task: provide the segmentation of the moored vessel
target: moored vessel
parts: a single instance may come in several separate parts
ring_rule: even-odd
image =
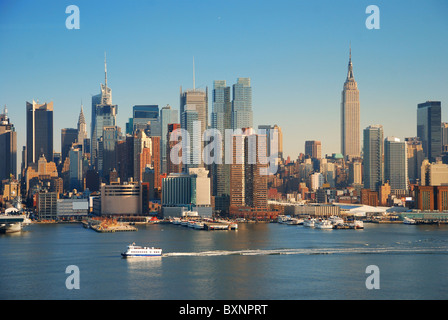
[[[405,224],[410,224],[408,225],[416,224],[416,221],[415,220],[408,217],[404,217],[403,222]]]
[[[0,233],[12,233],[21,231],[23,227],[31,223],[30,219],[24,214],[19,212],[19,210],[15,208],[10,208],[5,210],[5,213],[0,215]]]
[[[308,227],[314,227],[315,225],[316,219],[314,218],[306,218],[308,219],[304,219],[303,224],[303,226]]]
[[[314,225],[316,229],[333,229],[333,223],[332,225],[331,221],[324,219],[320,219],[316,221]]]

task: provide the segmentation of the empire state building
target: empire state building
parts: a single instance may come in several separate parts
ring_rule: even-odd
[[[351,60],[351,48],[350,53],[347,77],[342,91],[341,114],[341,152],[345,158],[353,158],[360,157],[360,114],[359,91],[356,82],[354,78],[352,61]]]

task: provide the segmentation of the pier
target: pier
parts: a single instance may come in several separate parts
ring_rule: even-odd
[[[118,222],[114,219],[110,219],[106,218],[101,219],[97,218],[97,219],[92,218],[87,220],[82,221],[83,228],[91,229],[97,232],[104,233],[122,232],[127,231],[139,231],[136,227],[124,223]]]

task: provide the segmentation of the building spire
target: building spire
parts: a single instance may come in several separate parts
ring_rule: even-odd
[[[353,67],[351,59],[351,43],[350,41],[349,54],[349,60],[348,69],[347,80],[354,80]]]
[[[349,49],[349,60],[351,64],[351,42],[350,40]]]
[[[85,123],[85,118],[83,112],[83,108],[82,99],[81,102],[81,108],[79,116],[78,124],[83,124],[81,123],[85,124],[86,122]]]
[[[107,66],[106,55],[106,51],[104,55],[105,57],[104,61],[105,67],[105,86],[107,89]]]
[[[195,68],[194,59],[194,55],[193,57],[193,91],[195,91]]]

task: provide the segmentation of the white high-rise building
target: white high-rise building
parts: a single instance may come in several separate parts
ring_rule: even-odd
[[[344,157],[352,158],[356,158],[360,157],[360,112],[359,91],[356,82],[354,78],[352,61],[351,60],[351,48],[350,50],[350,54],[347,77],[342,91],[341,114],[341,152]]]
[[[323,186],[324,182],[324,175],[320,173],[316,172],[311,175],[310,176],[310,186],[313,191],[315,191],[319,189]]]
[[[384,150],[384,178],[385,182],[389,182],[392,191],[396,192],[405,193],[408,189],[408,182],[407,153],[406,146],[407,146],[405,141],[400,141],[400,139],[395,137],[388,137],[385,139]]]

